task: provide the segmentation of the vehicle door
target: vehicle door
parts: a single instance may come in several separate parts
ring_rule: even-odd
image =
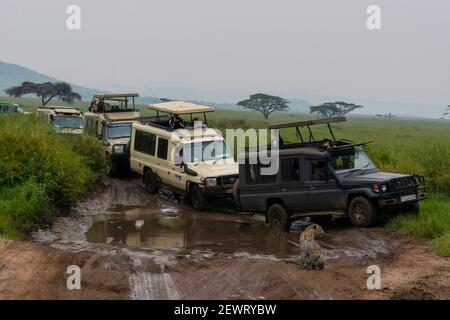
[[[304,207],[305,199],[305,182],[300,178],[303,174],[301,167],[300,159],[297,155],[292,157],[282,157],[280,160],[280,170],[281,172],[279,184],[280,195],[287,208],[293,212],[298,211],[303,211]]]
[[[338,203],[339,195],[341,192],[336,180],[329,169],[326,159],[304,158],[302,167],[305,173],[304,180],[305,189],[303,193],[304,194],[303,203],[306,211],[313,211],[336,210],[338,209]]]
[[[170,144],[169,151],[169,161],[168,163],[169,167],[169,171],[168,178],[170,181],[170,185],[171,185],[180,190],[185,191],[186,189],[187,178],[187,174],[186,174],[183,166],[183,162],[178,161],[183,158],[183,153],[184,151],[181,144],[177,146],[177,145]],[[176,153],[179,153],[177,158]]]
[[[170,171],[168,158],[169,154],[169,139],[158,136],[157,139],[157,146],[155,162],[154,166],[156,175],[157,175],[163,184],[172,185],[171,173]]]
[[[279,185],[277,184],[278,174],[270,175],[265,175],[261,174],[261,169],[269,166],[258,163],[259,164],[254,164],[246,163],[239,166],[240,176],[240,182],[239,199],[242,211],[261,212],[265,212],[267,199],[281,196],[280,195]]]

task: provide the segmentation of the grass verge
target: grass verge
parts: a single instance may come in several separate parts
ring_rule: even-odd
[[[55,131],[32,116],[0,116],[0,236],[12,238],[20,237],[28,231],[51,222],[53,218],[68,211],[67,209],[87,191],[89,187],[100,179],[103,173],[104,159],[101,145],[96,139],[86,136],[67,136],[59,135]]]
[[[438,194],[434,194],[421,203],[420,213],[416,215],[407,214],[394,217],[388,222],[387,227],[403,234],[431,240],[431,244],[437,253],[444,256],[450,256],[450,198],[448,195]]]

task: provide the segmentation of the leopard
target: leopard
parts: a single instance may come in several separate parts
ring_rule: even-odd
[[[320,246],[315,239],[320,238],[325,234],[324,230],[320,226],[316,224],[312,224],[307,227],[300,235],[299,243],[300,251],[300,255],[297,259],[286,261],[289,263],[296,264],[300,268],[308,270],[320,270],[324,268],[325,264],[322,254],[322,250]]]

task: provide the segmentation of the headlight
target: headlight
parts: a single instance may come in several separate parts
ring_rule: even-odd
[[[374,184],[372,184],[372,189],[375,193],[379,193],[380,191],[380,185],[376,183]]]
[[[208,187],[213,187],[217,186],[217,179],[215,178],[207,178],[203,181],[205,181],[205,186]]]
[[[381,190],[382,192],[386,192],[387,190],[387,186],[388,185],[385,184],[381,185]]]
[[[122,154],[123,154],[125,150],[125,146],[123,145],[114,145],[113,148],[113,153]]]

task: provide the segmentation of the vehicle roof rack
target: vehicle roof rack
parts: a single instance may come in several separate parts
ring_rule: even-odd
[[[105,99],[115,99],[120,98],[135,97],[139,97],[139,94],[137,93],[101,93],[103,94],[98,94],[94,95],[94,98]]]
[[[315,141],[311,128],[311,126],[326,124],[332,137],[335,142],[336,140],[335,136],[330,124],[335,123],[345,122],[347,118],[343,117],[333,117],[331,118],[326,118],[311,120],[302,121],[286,123],[275,124],[269,125],[269,129],[296,128],[296,132],[298,137],[303,143],[304,141],[303,137],[299,128],[307,127],[309,132],[309,142]]]
[[[312,120],[294,122],[269,125],[269,129],[279,129],[283,128],[300,127],[306,127],[315,125],[326,124],[343,122],[347,121],[345,117],[334,117],[332,118],[327,118]]]

